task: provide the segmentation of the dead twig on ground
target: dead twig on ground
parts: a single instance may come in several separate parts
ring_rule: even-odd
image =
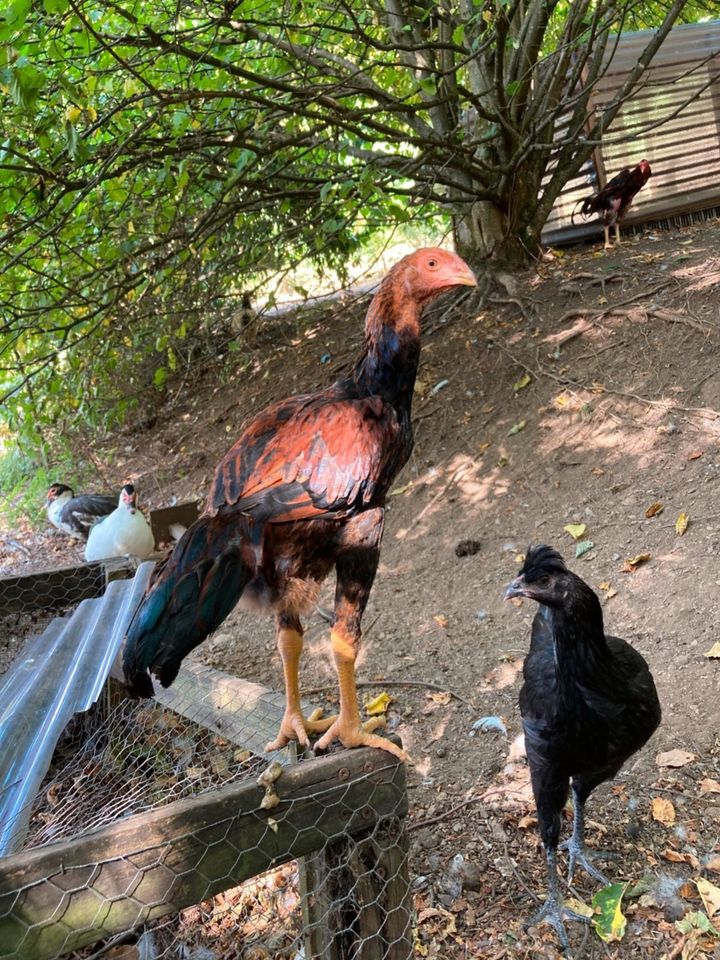
[[[631,399],[648,406],[684,413],[701,416],[708,419],[720,420],[720,412],[711,408],[682,406],[671,400],[654,400],[629,391],[620,390],[602,385],[602,393]],[[565,387],[597,392],[598,389],[579,381],[553,373],[539,363],[536,367],[531,366],[508,350],[501,342],[494,339],[493,343],[501,350],[515,363],[537,379],[549,378]]]
[[[589,285],[601,285],[602,295],[606,296],[606,284],[613,282],[621,282],[625,279],[621,273],[615,273],[607,275],[597,274],[590,272],[581,272],[568,278],[560,284],[560,291],[564,293],[582,293],[583,285],[575,281],[587,280]]]
[[[477,708],[467,700],[447,687],[423,681],[382,679],[371,681],[359,681],[355,684],[358,688],[363,687],[391,686],[402,687],[420,687],[441,692],[446,693],[451,697],[476,712]],[[303,691],[303,696],[309,696],[321,693],[329,689],[335,689],[334,684],[326,684],[319,687]]]
[[[460,811],[475,803],[482,802],[481,796],[473,796],[458,804],[443,813],[431,818],[415,822],[409,823],[407,827],[408,831],[418,830],[435,824],[442,821],[450,818]]]

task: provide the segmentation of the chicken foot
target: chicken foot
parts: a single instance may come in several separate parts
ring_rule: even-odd
[[[593,878],[604,885],[609,883],[608,879],[591,863],[591,855],[587,852],[584,842],[584,802],[580,800],[577,792],[573,790],[573,829],[571,837],[560,845],[558,849],[566,849],[568,853],[569,864],[568,871],[568,884],[572,883],[575,868],[578,864]]]
[[[405,752],[386,738],[377,735],[373,732],[386,724],[383,717],[374,717],[362,724],[360,718],[355,677],[356,643],[342,631],[335,628],[331,634],[332,649],[339,681],[340,701],[339,715],[316,744],[316,750],[324,750],[335,740],[339,740],[347,748],[363,746],[381,748],[406,762],[409,758]]]
[[[547,869],[548,883],[546,899],[541,908],[524,926],[525,930],[544,921],[554,929],[557,935],[566,956],[570,956],[570,947],[565,927],[564,920],[576,920],[586,923],[590,922],[589,918],[572,910],[564,905],[560,897],[556,849],[547,849]]]
[[[334,723],[334,717],[320,719],[321,709],[314,711],[308,718],[304,717],[301,709],[298,674],[300,657],[303,649],[303,632],[295,626],[291,627],[278,624],[277,643],[282,660],[286,694],[286,706],[277,738],[266,745],[266,752],[276,751],[295,739],[304,748],[310,747],[309,735],[326,731]]]

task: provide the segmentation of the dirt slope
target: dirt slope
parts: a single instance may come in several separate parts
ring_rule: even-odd
[[[529,541],[545,541],[560,548],[575,570],[603,596],[607,627],[636,645],[651,663],[663,704],[664,722],[649,746],[629,763],[615,784],[601,787],[588,803],[589,845],[607,847],[617,856],[605,868],[613,880],[646,881],[648,889],[627,901],[628,931],[622,944],[605,947],[594,934],[570,927],[576,957],[661,958],[682,941],[673,921],[702,906],[691,878],[705,874],[720,883],[720,796],[700,791],[703,778],[720,779],[716,734],[720,726],[719,663],[704,656],[717,638],[720,615],[720,446],[720,294],[720,222],[635,239],[608,255],[593,248],[547,259],[522,281],[519,302],[492,303],[479,312],[442,305],[427,321],[416,404],[416,450],[391,496],[381,566],[365,619],[366,639],[358,676],[394,696],[389,716],[415,761],[411,779],[413,858],[420,918],[418,955],[444,958],[553,956],[554,936],[545,928],[524,935],[521,924],[535,909],[528,891],[543,891],[543,857],[536,836],[523,761],[505,764],[518,729],[518,669],[527,644],[533,605],[503,603],[502,592]],[[132,475],[151,503],[204,494],[215,464],[252,412],[270,400],[323,385],[350,361],[360,344],[364,300],[312,320],[286,318],[268,326],[244,371],[229,376],[223,362],[209,364],[159,411],[153,429],[123,438],[126,455],[117,472]],[[223,669],[277,687],[281,675],[271,625],[238,613],[197,654]],[[327,625],[317,616],[308,625],[303,681],[307,690],[327,686],[331,708],[336,685],[328,656]],[[658,768],[655,755],[678,747],[696,756],[681,768]],[[470,733],[473,721],[484,715],[502,716],[509,734]],[[650,816],[654,796],[671,800],[677,820],[667,827]],[[592,548],[575,560],[575,544],[563,527],[583,523]],[[466,857],[465,888],[460,894],[447,870],[456,853]],[[481,542],[476,555],[457,557],[457,543],[470,539]],[[581,874],[576,893],[588,901],[595,886]],[[678,537],[674,526],[681,511],[690,517],[687,533]],[[633,572],[623,572],[625,559],[650,554]],[[648,520],[645,512],[656,502],[664,509]],[[332,605],[330,585],[320,602]]]

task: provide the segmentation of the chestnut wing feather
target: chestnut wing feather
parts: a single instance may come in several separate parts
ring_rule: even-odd
[[[212,514],[230,509],[245,513],[262,522],[283,522],[320,517],[340,517],[349,515],[384,496],[390,483],[404,462],[400,440],[401,428],[394,408],[379,397],[341,398],[329,392],[320,396],[297,397],[268,408],[254,420],[218,466],[206,510]]]

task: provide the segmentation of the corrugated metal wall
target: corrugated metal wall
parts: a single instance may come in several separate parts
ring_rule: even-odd
[[[652,165],[653,177],[637,196],[624,222],[629,224],[654,220],[720,205],[720,20],[680,26],[671,31],[630,99],[624,104],[604,138],[604,142],[578,177],[569,182],[556,202],[543,232],[543,242],[554,243],[602,233],[601,227],[577,217],[573,228],[570,218],[576,202],[593,192],[624,167],[633,166],[645,157]],[[592,105],[597,111],[610,101],[645,47],[651,35],[650,31],[622,34],[610,67],[596,85]],[[697,92],[698,98],[685,105]]]

